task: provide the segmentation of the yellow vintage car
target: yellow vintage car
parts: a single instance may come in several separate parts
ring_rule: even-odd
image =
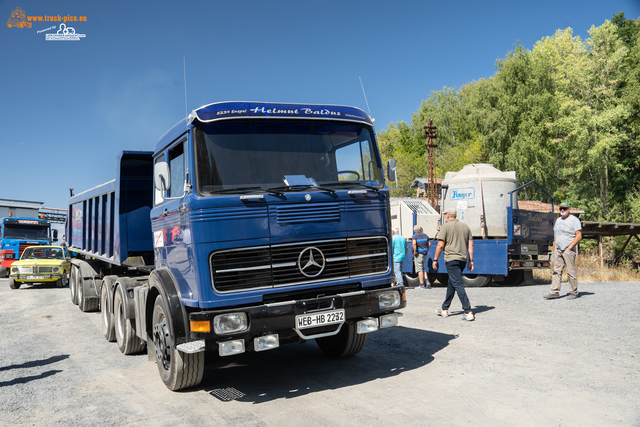
[[[24,250],[20,259],[12,264],[10,271],[9,285],[11,289],[18,289],[24,283],[42,283],[55,282],[57,287],[61,288],[67,286],[70,268],[70,259],[69,254],[66,248],[61,246],[30,246]]]

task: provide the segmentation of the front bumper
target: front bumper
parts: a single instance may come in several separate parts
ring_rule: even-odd
[[[32,283],[53,282],[59,280],[64,274],[49,274],[25,275],[21,274],[19,275],[15,275],[11,274],[10,277],[19,282],[24,283]]]
[[[217,343],[237,339],[244,339],[248,344],[252,342],[253,338],[270,334],[278,334],[281,341],[299,341],[304,337],[310,339],[316,336],[331,334],[341,325],[326,325],[303,330],[303,334],[296,327],[296,316],[306,314],[322,313],[334,310],[345,309],[345,322],[352,323],[366,318],[376,319],[383,315],[390,314],[399,309],[406,307],[405,286],[391,286],[373,290],[364,290],[320,297],[278,302],[256,306],[219,310],[210,310],[190,313],[189,317],[190,321],[207,321],[212,324],[215,317],[222,314],[244,312],[247,318],[247,328],[241,332],[226,334],[217,334],[212,327],[210,332],[190,332],[191,340],[205,340],[207,349],[212,349],[216,347]],[[391,291],[398,293],[400,304],[391,308],[380,308],[380,295]],[[252,348],[248,346],[247,350],[251,352]]]

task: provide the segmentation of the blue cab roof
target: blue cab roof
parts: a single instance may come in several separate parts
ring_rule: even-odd
[[[161,137],[156,146],[156,153],[184,133],[190,123],[199,124],[208,123],[223,120],[254,118],[268,119],[272,118],[325,120],[354,122],[373,126],[373,122],[367,113],[356,107],[332,105],[274,103],[261,102],[220,102],[203,106],[193,111],[188,118],[182,119]]]

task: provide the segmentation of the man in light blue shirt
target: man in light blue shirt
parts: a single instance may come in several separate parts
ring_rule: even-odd
[[[399,234],[399,228],[395,227],[392,231],[393,236],[392,238],[393,248],[393,252],[394,270],[397,281],[399,285],[403,285],[402,266],[405,260],[406,256],[406,238]]]
[[[566,269],[569,283],[570,292],[566,299],[574,299],[578,297],[577,282],[577,270],[575,266],[577,244],[582,239],[581,228],[581,221],[570,213],[570,206],[567,202],[560,203],[560,210],[561,216],[556,220],[554,228],[555,237],[554,242],[555,246],[554,251],[555,262],[550,293],[544,296],[545,299],[555,299],[560,298],[561,282],[561,278],[563,269],[566,265]]]

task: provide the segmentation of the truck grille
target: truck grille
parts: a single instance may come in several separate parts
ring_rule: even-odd
[[[339,239],[257,247],[216,252],[211,255],[210,262],[214,289],[220,292],[233,292],[295,285],[300,284],[352,278],[384,273],[389,270],[388,240],[384,237],[368,238]]]

